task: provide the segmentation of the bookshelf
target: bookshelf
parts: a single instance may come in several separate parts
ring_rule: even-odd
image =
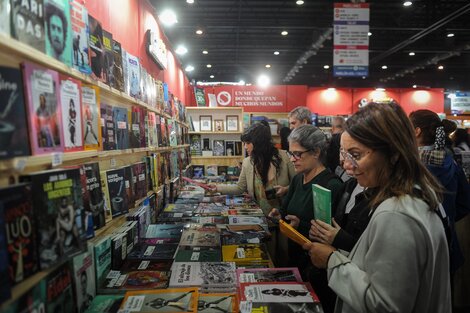
[[[144,157],[154,153],[158,154],[164,152],[179,151],[189,148],[189,144],[182,144],[174,146],[137,148],[107,151],[93,150],[87,150],[75,152],[65,152],[26,156],[4,159],[0,160],[0,187],[6,187],[14,183],[18,182],[19,176],[39,171],[79,165],[90,162],[98,162],[101,172],[140,162]],[[141,107],[148,111],[153,112],[169,120],[174,118],[158,108],[149,105],[101,82],[95,80],[73,68],[71,68],[39,51],[4,34],[0,33],[0,65],[19,69],[21,63],[25,61],[34,63],[74,78],[81,82],[99,87],[102,102],[115,105],[129,109],[135,106]],[[39,271],[11,288],[12,297],[0,305],[0,312],[5,309],[57,268],[60,264],[46,270]],[[111,232],[126,221],[126,215],[122,215],[113,219],[101,228],[95,231],[95,237],[100,237]],[[133,213],[145,197],[129,204],[129,213]],[[147,196],[163,193],[161,187],[148,191]],[[185,131],[182,133],[187,133],[188,123],[175,120]]]

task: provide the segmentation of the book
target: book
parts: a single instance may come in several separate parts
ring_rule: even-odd
[[[268,264],[270,260],[265,246],[261,244],[242,244],[240,245],[226,245],[222,246],[222,251],[223,261],[229,262],[233,262],[237,263],[237,265],[249,263],[259,263]]]
[[[125,297],[121,306],[121,309],[128,310],[132,312],[139,312],[143,313],[152,312],[169,312],[190,313],[197,312],[198,298],[198,288],[171,288],[169,289],[148,290],[142,291],[130,291],[126,292]]]
[[[216,229],[210,229],[206,230],[202,229],[185,229],[182,234],[180,242],[180,246],[204,247],[220,247],[220,232]]]
[[[133,248],[135,249],[128,254],[128,260],[134,259],[133,260],[139,259],[142,260],[171,260],[174,258],[178,245],[176,244],[157,244],[153,245],[149,244],[138,244]]]
[[[114,56],[113,57],[113,81],[112,86],[120,91],[124,92],[125,90],[124,86],[123,65],[123,56],[122,58],[123,53],[121,45],[122,44],[114,39],[113,38],[113,42],[112,47]]]
[[[24,1],[15,0],[11,1],[11,36],[16,39],[42,52],[45,52],[45,33],[44,4],[43,0],[36,0],[34,6],[28,4],[30,2],[24,3]]]
[[[279,228],[281,233],[285,236],[297,243],[297,244],[302,245],[306,243],[311,243],[311,241],[301,234],[288,223],[281,219],[280,221],[279,219]]]
[[[72,279],[72,274],[70,270],[68,262],[65,262],[52,272],[53,273],[48,274],[45,280],[46,282],[46,292],[47,306],[46,304],[47,313],[62,312],[72,311],[72,312],[76,310],[76,306],[75,299],[73,294]]]
[[[102,138],[103,142],[103,150],[117,150],[116,142],[114,118],[114,111],[112,106],[104,103],[101,103],[100,107],[101,117],[102,122],[104,122],[102,125],[102,130],[103,134]]]
[[[5,35],[10,35],[11,12],[10,5],[10,0],[0,0],[0,33],[7,34]]]
[[[95,280],[96,286],[101,286],[104,281],[105,281],[108,274],[111,268],[111,241],[109,236],[105,236],[97,240],[89,241],[89,245],[90,249],[93,249],[94,262],[95,266]]]
[[[61,129],[62,129],[61,108],[58,90],[59,90],[59,77],[57,72],[49,69],[46,69],[34,64],[25,62],[23,65],[23,74],[26,98],[27,98],[28,123],[30,135],[29,137],[33,154],[40,154],[63,151],[63,141]]]
[[[331,190],[328,189],[317,184],[313,184],[312,187],[313,204],[314,218],[322,221],[328,224],[331,224]]]
[[[235,293],[202,293],[199,295],[198,306],[198,312],[210,313],[231,312],[238,312],[238,303],[237,298]]]
[[[169,287],[185,287],[196,286],[200,287],[205,286],[216,287],[235,287],[236,281],[235,269],[236,269],[235,263],[231,262],[173,262],[171,277]]]
[[[64,141],[64,152],[80,151],[83,150],[82,114],[81,95],[81,83],[77,80],[60,74],[60,96],[62,108],[61,107],[63,125],[62,134]]]
[[[44,0],[44,20],[46,33],[45,36],[45,50],[48,55],[56,59],[69,66],[72,66],[72,39],[70,15],[69,1],[57,0]]]
[[[113,39],[113,37],[111,33],[103,29],[102,33],[103,39],[102,37],[103,47],[103,55],[104,53],[103,59],[104,59],[102,75],[105,83],[112,87],[114,82],[114,72],[113,68],[114,62]]]
[[[102,192],[104,200],[105,214],[105,223],[107,223],[112,220],[112,211],[110,198],[107,180],[107,175],[106,171],[100,171],[101,185]]]
[[[147,229],[145,234],[145,238],[174,238],[179,240],[181,237],[184,228],[184,224],[151,224]]]
[[[82,112],[83,116],[82,120],[83,126],[83,141],[85,150],[97,150],[102,149],[102,136],[107,135],[103,132],[101,127],[105,125],[105,120],[100,115],[99,102],[100,104],[100,90],[98,86],[92,85],[84,85],[82,87]]]
[[[221,262],[222,258],[221,252],[220,248],[202,247],[196,247],[182,246],[178,248],[174,261],[177,262]]]
[[[126,108],[117,107],[113,107],[113,111],[114,127],[115,135],[116,149],[129,149],[129,139],[128,120],[128,116],[127,118],[128,113]]]
[[[302,283],[303,281],[299,272],[298,268],[291,267],[293,268],[268,268],[246,269],[240,269],[240,268],[236,270],[237,279],[238,283],[250,283],[265,282],[263,283],[272,282],[297,282]]]
[[[136,180],[133,175],[133,165],[129,165],[124,167],[124,185],[125,191],[127,198],[128,207],[133,207],[136,199],[135,194],[135,185],[134,181]]]
[[[72,260],[72,264],[74,283],[75,296],[77,307],[77,312],[81,313],[86,311],[90,306],[96,294],[95,275],[95,269],[93,259],[93,253],[88,251],[74,257]]]
[[[86,313],[113,313],[118,312],[121,305],[123,298],[124,300],[124,295],[98,295],[93,299],[91,304],[86,311]]]
[[[70,0],[70,10],[72,45],[72,65],[81,72],[89,75],[91,72],[89,52],[89,42],[88,44],[89,36],[88,12],[82,1],[84,0]]]
[[[277,302],[300,303],[315,303],[313,293],[309,289],[305,283],[281,283],[240,283],[240,301],[265,302]]]
[[[218,165],[212,164],[210,165],[206,165],[206,175],[209,176],[217,176],[218,174]]]
[[[227,140],[226,142],[225,140],[225,151],[227,156],[231,156],[235,155],[235,143],[236,142]]]
[[[46,312],[46,305],[47,301],[46,294],[46,279],[42,279],[35,285],[34,285],[27,290],[19,297],[14,301],[7,306],[4,305],[2,308],[2,313],[16,313],[39,312]]]
[[[105,202],[104,197],[102,191],[100,170],[98,161],[93,163],[86,163],[81,165],[82,175],[85,175],[86,179],[86,183],[85,188],[83,194],[83,198],[84,208],[86,212],[90,212],[93,218],[93,223],[94,229],[99,229],[105,225]]]
[[[172,105],[170,101],[170,94],[169,90],[168,85],[167,83],[163,82],[163,95],[164,105],[163,110],[166,114],[171,116],[173,115],[172,110]]]
[[[7,248],[7,240],[6,225],[7,227],[5,216],[5,208],[2,200],[0,203],[0,304],[11,297],[11,285],[9,273],[10,269],[9,262],[9,252]]]
[[[190,147],[191,155],[197,156],[201,156],[202,154],[202,149],[201,145],[202,145],[201,139],[201,135],[197,134],[192,134],[190,138]]]
[[[3,208],[5,218],[5,222],[9,259],[9,277],[12,284],[18,283],[29,277],[37,271],[36,238],[32,202],[31,184],[19,184],[17,185],[0,189],[0,204]]]
[[[84,225],[84,212],[82,196],[82,188],[79,169],[76,168],[72,169],[62,169],[38,172],[29,174],[24,176],[20,176],[20,180],[31,182],[35,221],[37,236],[37,243],[40,269],[44,270],[57,264],[70,256],[83,250],[86,236]]]
[[[168,132],[167,121],[165,117],[161,116],[160,121],[160,126],[161,132],[160,130],[162,140],[161,141],[161,145],[159,141],[159,146],[164,147],[168,146],[169,145]]]
[[[110,170],[106,171],[107,186],[109,197],[109,202],[111,206],[112,214],[113,218],[127,212],[129,208],[129,204],[126,191],[125,190],[125,179],[124,168],[117,168],[119,169]]]
[[[122,265],[124,259],[126,258],[127,254],[127,233],[116,233],[111,236],[111,269],[114,270],[118,270]]]
[[[223,140],[213,140],[213,155],[216,156],[224,156],[225,154],[225,141]]]
[[[255,313],[259,312],[268,313],[276,313],[280,312],[287,313],[295,313],[299,312],[308,313],[315,313],[324,312],[319,302],[296,303],[280,302],[259,302],[245,301],[241,301],[239,307],[240,305],[240,313]]]
[[[228,216],[229,224],[232,225],[247,225],[256,224],[265,225],[267,224],[266,219],[264,216],[255,216],[235,215],[230,215],[232,216]]]
[[[90,52],[89,50],[91,68],[92,72],[91,74],[92,78],[105,82],[104,69],[104,60],[105,54],[103,40],[103,29],[101,23],[91,15],[89,13],[88,17],[89,31],[89,44]]]
[[[173,261],[174,260],[125,260],[121,268],[121,271],[126,272],[136,271],[140,270],[145,271],[143,270],[152,271],[170,271]]]
[[[31,154],[28,138],[28,133],[26,113],[23,91],[23,84],[21,72],[19,69],[0,66],[0,99],[3,99],[0,103],[0,159],[4,159],[21,156],[26,156]]]
[[[128,94],[132,97],[139,97],[140,91],[140,66],[139,59],[135,56],[134,56],[127,52],[126,54],[127,60],[126,58],[127,66],[127,72],[129,84],[129,90],[130,94]]]
[[[127,277],[121,289],[126,290],[133,290],[156,289],[167,288],[170,277],[170,272],[168,271],[140,270],[142,271],[134,271],[126,273]]]

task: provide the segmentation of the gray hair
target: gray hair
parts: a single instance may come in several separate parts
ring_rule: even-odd
[[[303,148],[317,152],[319,152],[319,159],[324,165],[326,161],[326,155],[328,146],[328,142],[326,136],[321,129],[315,126],[311,125],[302,125],[292,131],[288,138],[289,143],[294,142],[302,146]]]
[[[288,118],[295,118],[299,120],[299,121],[303,121],[306,120],[308,124],[311,124],[311,113],[309,109],[305,107],[300,106],[295,108],[288,113]]]

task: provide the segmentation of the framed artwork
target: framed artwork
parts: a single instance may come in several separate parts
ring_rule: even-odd
[[[224,121],[222,120],[217,119],[215,120],[214,121],[214,131],[218,132],[222,132],[225,131],[224,126]]]
[[[212,131],[212,116],[208,115],[201,115],[200,118],[200,131]]]
[[[239,120],[237,115],[228,115],[226,116],[226,120],[227,126],[226,131],[235,131],[235,132],[239,131]]]

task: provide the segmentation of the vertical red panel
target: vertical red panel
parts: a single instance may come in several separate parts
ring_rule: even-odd
[[[321,115],[341,115],[352,114],[352,93],[351,89],[343,88],[309,88],[307,96],[307,107],[314,113]]]
[[[307,106],[307,102],[308,86],[304,85],[288,85],[287,88],[287,101],[286,112],[289,112],[293,109],[298,106]]]
[[[423,109],[427,109],[437,113],[444,113],[444,89],[438,88],[431,89],[401,89],[401,105],[407,114],[411,113],[413,111]]]

